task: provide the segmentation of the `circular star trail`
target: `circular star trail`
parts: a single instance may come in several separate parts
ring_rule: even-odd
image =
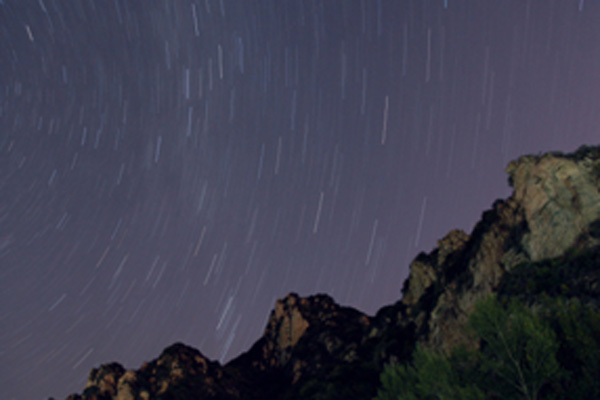
[[[60,398],[83,388],[89,369],[112,360],[135,369],[175,341],[182,341],[223,363],[242,353],[260,336],[275,300],[293,291],[303,295],[326,292],[342,303],[370,313],[399,299],[410,260],[454,227],[469,232],[481,214],[497,198],[511,194],[503,167],[518,155],[554,150],[571,151],[582,145],[600,142],[600,2],[587,1],[418,1],[414,0],[284,1],[183,0],[135,1],[0,0],[0,397],[4,399]]]

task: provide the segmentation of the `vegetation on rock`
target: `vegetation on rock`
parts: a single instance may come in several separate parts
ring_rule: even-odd
[[[382,385],[375,400],[424,399],[587,399],[600,397],[600,383],[595,376],[600,369],[600,313],[592,302],[585,303],[575,296],[574,290],[587,272],[598,270],[598,251],[593,250],[580,254],[570,253],[561,259],[521,265],[505,277],[501,295],[489,297],[479,302],[471,315],[469,324],[478,344],[476,350],[458,346],[448,355],[418,345],[409,364],[387,364],[380,378]]]
[[[158,359],[144,364],[139,370],[127,370],[115,363],[92,370],[82,395],[74,394],[68,400],[180,399],[259,400],[448,399],[579,399],[600,398],[597,376],[600,363],[600,147],[583,147],[571,155],[553,153],[537,156],[525,156],[506,167],[515,192],[508,199],[496,201],[491,210],[486,211],[470,234],[454,229],[429,253],[421,253],[410,265],[411,272],[402,289],[403,299],[380,309],[374,317],[340,305],[325,294],[303,297],[293,293],[276,302],[263,335],[247,352],[224,365],[207,359],[199,351],[179,343],[166,349]]]

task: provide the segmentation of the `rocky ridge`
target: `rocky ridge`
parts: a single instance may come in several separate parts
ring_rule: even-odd
[[[158,359],[144,364],[137,370],[126,370],[117,363],[106,364],[90,372],[84,393],[69,396],[67,400],[140,399],[251,399],[370,398],[375,394],[382,366],[387,362],[408,360],[416,343],[445,351],[457,344],[470,342],[465,325],[476,301],[497,290],[505,273],[525,262],[537,262],[563,256],[573,249],[595,253],[600,252],[600,147],[583,147],[574,153],[566,155],[558,153],[522,157],[510,163],[506,170],[514,193],[508,198],[496,201],[491,209],[485,212],[470,235],[455,229],[444,237],[430,253],[420,253],[410,265],[410,276],[404,283],[402,300],[381,309],[373,318],[351,308],[338,305],[328,295],[317,295],[304,298],[292,293],[276,302],[263,335],[250,350],[223,366],[206,358],[197,350],[179,343],[166,348]],[[586,290],[600,298],[597,274],[586,280]]]

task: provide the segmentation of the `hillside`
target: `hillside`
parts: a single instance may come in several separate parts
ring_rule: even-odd
[[[544,297],[575,299],[587,309],[598,312],[600,295],[600,147],[583,147],[571,154],[552,153],[522,157],[510,163],[506,169],[513,192],[509,198],[495,201],[491,209],[485,212],[470,234],[456,229],[448,233],[431,252],[419,254],[413,261],[399,301],[380,309],[375,316],[368,316],[355,309],[338,305],[332,298],[324,294],[302,297],[292,293],[277,301],[262,335],[248,351],[224,365],[208,359],[199,351],[179,342],[170,346],[155,360],[145,363],[138,370],[126,370],[117,363],[105,364],[91,371],[82,394],[70,395],[68,400],[198,399],[364,399],[374,397],[380,384],[380,374],[386,364],[409,362],[416,348],[447,352],[461,344],[474,348],[478,345],[467,325],[477,303],[494,293],[500,298],[517,298],[531,306]]]

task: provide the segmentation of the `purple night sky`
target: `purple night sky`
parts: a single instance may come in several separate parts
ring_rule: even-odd
[[[228,362],[259,338],[276,299],[292,291],[305,295],[322,292],[370,314],[399,298],[410,260],[455,227],[468,231],[495,199],[511,194],[503,168],[518,155],[554,150],[567,151],[600,142],[600,1],[560,0],[419,1],[415,0],[186,0],[134,1],[0,0],[0,395],[2,399],[39,399],[82,391],[89,369],[112,360],[134,369],[177,340],[193,346],[212,359]]]

